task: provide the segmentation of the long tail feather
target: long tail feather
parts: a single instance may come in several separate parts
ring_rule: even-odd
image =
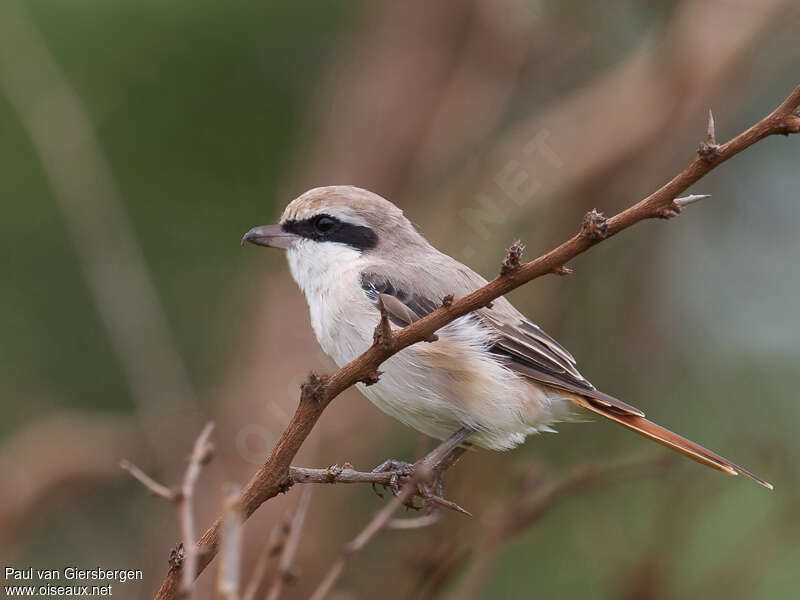
[[[650,439],[680,453],[698,462],[731,475],[742,474],[772,491],[772,484],[760,478],[749,471],[737,465],[709,450],[673,432],[637,415],[622,413],[606,406],[595,403],[592,399],[579,397],[574,399],[583,407],[618,423],[646,438]]]

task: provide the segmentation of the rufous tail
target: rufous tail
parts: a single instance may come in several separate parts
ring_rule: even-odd
[[[731,475],[742,474],[769,489],[773,490],[773,485],[757,476],[751,472],[733,463],[721,456],[689,440],[638,415],[625,413],[608,406],[601,405],[588,398],[574,397],[575,401],[586,409],[616,422],[646,438],[650,439],[682,454],[700,463],[711,467]]]

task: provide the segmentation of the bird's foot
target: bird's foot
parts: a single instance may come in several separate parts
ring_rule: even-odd
[[[419,480],[416,484],[417,488],[414,495],[409,496],[404,503],[408,508],[415,510],[423,510],[427,514],[434,512],[439,508],[447,508],[471,516],[470,512],[453,502],[444,498],[444,483],[443,476],[445,468],[440,462],[430,468],[430,477],[425,480]],[[389,459],[374,468],[372,472],[381,473],[391,473],[390,483],[383,485],[384,489],[389,489],[393,495],[398,496],[402,489],[414,474],[415,470],[425,459],[412,464],[404,461]],[[383,498],[383,494],[378,490],[376,484],[372,483],[372,488],[379,497]],[[421,505],[415,502],[416,497],[421,499]],[[447,466],[450,466],[451,462],[447,460]]]
[[[373,469],[372,473],[390,473],[391,477],[387,485],[383,485],[384,489],[389,489],[393,495],[397,496],[405,483],[414,474],[415,464],[393,459],[388,459]],[[379,497],[383,498],[383,494],[377,489],[377,484],[373,483],[371,488]]]
[[[462,513],[471,516],[469,512],[455,503],[444,498],[443,474],[450,467],[456,463],[465,451],[466,440],[475,430],[465,426],[460,429],[436,448],[414,464],[390,459],[375,468],[372,472],[393,473],[387,486],[396,497],[417,469],[423,467],[426,472],[426,476],[417,479],[415,494],[408,496],[404,503],[408,507],[416,510],[423,509],[429,514],[434,512],[441,507],[448,508]],[[418,506],[414,500],[419,496],[422,500],[422,505]],[[373,483],[372,488],[378,496],[383,497]]]

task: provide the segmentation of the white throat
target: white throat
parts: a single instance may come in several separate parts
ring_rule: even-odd
[[[308,303],[312,328],[322,348],[339,365],[344,364],[365,350],[370,340],[363,335],[371,332],[371,328],[361,326],[357,323],[362,315],[368,315],[371,308],[368,300],[360,286],[360,275],[364,261],[361,252],[343,244],[301,239],[286,251],[291,274],[304,294]]]

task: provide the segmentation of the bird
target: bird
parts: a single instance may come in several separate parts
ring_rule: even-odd
[[[503,452],[521,445],[531,433],[553,432],[557,423],[584,420],[587,413],[599,415],[699,462],[730,475],[742,474],[771,490],[772,485],[741,466],[647,419],[643,411],[597,389],[578,371],[575,358],[564,347],[514,307],[505,297],[499,297],[489,305],[456,319],[436,332],[436,341],[411,345],[384,361],[378,381],[355,385],[381,411],[432,438],[445,441],[459,432],[474,446]],[[340,367],[357,358],[373,344],[373,333],[384,308],[393,329],[405,327],[437,309],[448,298],[463,296],[488,283],[479,273],[432,246],[396,206],[376,193],[353,186],[339,185],[313,188],[287,204],[278,224],[254,227],[244,234],[241,242],[285,250],[291,275],[307,300],[312,328],[322,349]]]

